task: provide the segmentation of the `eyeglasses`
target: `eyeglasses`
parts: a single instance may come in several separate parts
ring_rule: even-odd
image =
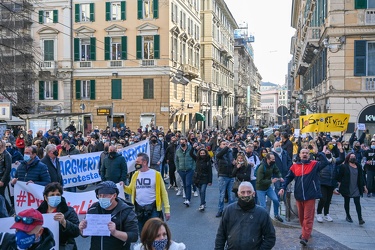
[[[30,224],[34,223],[34,221],[41,221],[41,220],[30,217],[22,217],[18,215],[16,215],[15,218],[15,222],[20,222],[20,221],[25,224],[28,225],[32,225]]]

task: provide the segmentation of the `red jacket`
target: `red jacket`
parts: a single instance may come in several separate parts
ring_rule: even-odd
[[[21,138],[17,137],[16,142],[16,147],[21,149],[24,148],[25,148],[25,142],[24,138]]]

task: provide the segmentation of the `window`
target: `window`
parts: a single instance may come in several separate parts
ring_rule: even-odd
[[[39,81],[39,100],[58,100],[58,81]]]
[[[76,80],[76,100],[85,99],[95,100],[95,80]]]
[[[96,59],[96,39],[95,37],[91,37],[86,39],[74,38],[74,61],[95,61]]]
[[[90,81],[88,80],[83,80],[81,83],[81,95],[82,99],[88,99],[90,96]]]
[[[159,59],[160,57],[160,37],[159,35],[155,35],[153,36],[137,36],[137,59]]]
[[[127,39],[126,35],[121,37],[105,37],[105,60],[126,60],[127,58]]]
[[[75,22],[93,22],[94,20],[94,3],[87,3],[83,4],[75,4]]]
[[[43,51],[44,61],[54,61],[54,40],[43,40]]]
[[[357,76],[374,76],[375,74],[375,42],[373,42],[362,40],[357,40],[354,44],[354,75]]]
[[[158,2],[160,1],[156,0],[138,0],[138,19],[149,19],[158,18]]]
[[[115,38],[111,38],[111,60],[121,60],[121,38],[119,37],[113,37]]]
[[[355,8],[358,9],[366,9],[375,8],[375,0],[355,0]]]
[[[173,61],[177,62],[178,54],[178,37],[177,39],[178,35],[177,34],[173,34],[172,39],[172,53],[171,57]]]
[[[178,8],[177,4],[172,3],[172,22],[177,23],[178,23]]]
[[[144,94],[143,95],[143,99],[153,99],[154,97],[154,80],[152,79],[144,79],[143,82],[143,90]]]
[[[39,11],[39,23],[41,24],[54,23],[58,23],[58,10],[49,10],[47,11]]]
[[[79,61],[89,61],[90,59],[90,54],[91,50],[89,49],[91,49],[90,42],[88,39],[82,39],[81,42],[81,48],[80,52],[81,50],[80,56],[81,54],[81,60]]]
[[[111,85],[112,93],[112,99],[122,99],[122,80],[120,79],[112,79]]]
[[[106,21],[127,20],[126,19],[126,1],[117,2],[106,2]]]
[[[182,42],[180,48],[181,48],[180,57],[180,62],[183,64],[187,63],[186,62],[186,43],[184,42]]]

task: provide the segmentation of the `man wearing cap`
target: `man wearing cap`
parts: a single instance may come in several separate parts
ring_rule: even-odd
[[[161,168],[161,165],[164,159],[165,153],[165,151],[162,143],[160,140],[159,141],[157,136],[153,134],[153,135],[150,136],[150,167],[160,172]]]
[[[31,208],[21,212],[15,216],[15,222],[10,229],[16,229],[16,234],[8,233],[0,233],[0,249],[42,249],[44,250],[55,249],[55,243],[53,235],[51,231],[47,228],[43,228],[43,217],[41,213],[35,209]]]
[[[104,181],[98,185],[95,191],[99,202],[94,203],[87,211],[88,214],[111,214],[111,220],[108,224],[108,229],[110,232],[110,236],[91,236],[91,250],[116,249],[129,250],[132,242],[136,242],[138,238],[138,231],[136,214],[133,210],[133,205],[118,197],[119,191],[115,183],[111,181]],[[83,231],[87,226],[87,220],[82,220],[79,225],[80,230],[83,236]]]

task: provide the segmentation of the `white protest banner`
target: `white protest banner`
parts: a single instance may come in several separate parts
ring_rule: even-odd
[[[43,227],[49,229],[53,235],[56,247],[53,249],[59,249],[59,223],[53,219],[54,215],[54,213],[49,213],[51,214],[42,214],[43,216]],[[1,218],[0,221],[1,228],[0,232],[15,233],[15,229],[10,229],[10,228],[15,222],[14,217],[8,217],[6,218]],[[1,247],[0,245],[0,249],[2,249]]]
[[[366,127],[364,123],[358,123],[357,125],[357,129],[362,131],[366,130]]]
[[[17,181],[17,182],[14,188],[14,204],[16,213],[17,213],[28,208],[38,208],[43,201],[44,200],[43,193],[45,187],[40,185],[34,184],[32,183],[26,184],[26,182]],[[77,214],[86,214],[87,210],[93,203],[97,201],[96,195],[94,190],[90,191],[84,192],[78,192],[76,193],[64,191],[63,195],[68,205],[74,208]],[[119,198],[125,199],[123,187],[118,184],[116,185],[119,189]]]
[[[119,150],[119,153],[123,155],[127,163],[128,173],[129,173],[135,170],[135,163],[137,156],[138,153],[146,153],[149,157],[150,155],[150,153],[149,140],[143,140],[139,142]]]
[[[300,136],[300,129],[295,129],[294,132],[294,137],[297,138]]]

